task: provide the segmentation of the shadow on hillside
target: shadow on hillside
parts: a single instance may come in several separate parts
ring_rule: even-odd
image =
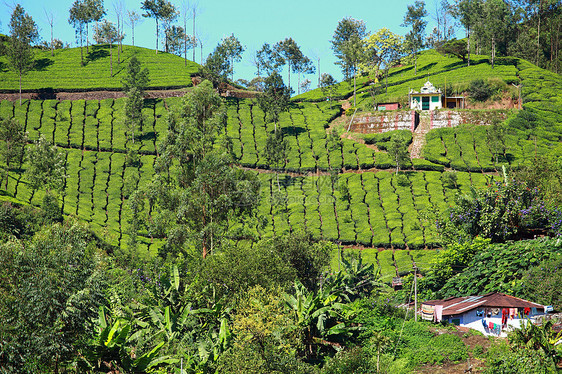
[[[143,132],[141,135],[135,136],[135,140],[140,141],[144,141],[155,140],[156,138],[156,134],[154,131],[150,131],[148,132]]]
[[[433,62],[421,67],[418,68],[418,73],[421,72],[429,70],[433,67],[437,65],[437,62]]]
[[[7,64],[3,62],[0,62],[0,72],[7,72],[9,69]]]
[[[154,109],[157,103],[161,101],[163,99],[157,98],[145,98],[144,101],[143,108],[147,108]]]
[[[395,76],[400,75],[404,73],[414,69],[414,67],[413,65],[411,66],[404,67],[402,68],[389,73],[389,78]]]
[[[109,50],[108,52],[109,46],[107,45],[93,45],[92,47],[91,45],[91,50],[86,56],[86,63],[92,62],[97,60],[101,58],[107,57],[110,55]]]
[[[466,67],[467,63],[468,62],[463,62],[460,58],[459,61],[446,65],[442,68],[445,70],[451,69],[455,68]]]
[[[292,126],[282,127],[282,131],[284,135],[291,135],[298,136],[298,134],[303,133],[306,131],[305,129],[301,127]]]
[[[34,70],[41,71],[43,71],[48,67],[54,64],[54,61],[51,59],[47,58],[43,58],[34,61]]]
[[[56,99],[56,94],[53,88],[51,87],[45,87],[47,88],[42,88],[38,90],[38,94],[37,95],[40,100]]]

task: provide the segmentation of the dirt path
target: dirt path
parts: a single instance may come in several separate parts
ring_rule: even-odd
[[[413,135],[413,139],[412,143],[409,148],[410,152],[411,158],[422,158],[422,150],[426,140],[426,135],[430,130],[430,112],[425,111],[420,114],[420,121],[418,126],[412,135]]]

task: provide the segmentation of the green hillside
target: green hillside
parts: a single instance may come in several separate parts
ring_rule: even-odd
[[[117,47],[113,45],[113,77],[110,76],[110,50],[108,45],[95,45],[89,47],[89,54],[83,49],[85,65],[81,65],[80,48],[71,48],[57,49],[52,57],[50,51],[35,50],[35,67],[22,78],[22,89],[35,91],[47,89],[80,91],[101,89],[120,90],[122,86],[121,80],[125,73],[128,61],[134,54],[150,72],[149,88],[178,87],[192,86],[191,76],[199,72],[199,65],[189,60],[184,66],[184,59],[172,54],[160,52],[156,54],[154,50],[124,45],[120,63],[118,63]],[[17,91],[19,87],[19,76],[8,68],[6,56],[0,56],[0,91]]]
[[[467,86],[475,77],[490,77],[508,84],[519,81],[523,82],[524,111],[512,113],[504,124],[509,128],[505,140],[506,154],[500,158],[493,157],[487,141],[487,127],[468,124],[429,132],[423,154],[426,160],[415,160],[413,169],[405,172],[406,179],[399,180],[392,172],[393,163],[388,154],[349,139],[343,139],[341,148],[330,146],[327,130],[333,120],[343,116],[340,103],[326,100],[319,89],[294,98],[289,111],[281,115],[280,125],[289,145],[287,160],[280,170],[271,171],[264,157],[265,142],[274,125],[264,120],[265,115],[252,99],[227,99],[228,120],[223,133],[230,139],[234,155],[240,165],[260,172],[261,198],[258,210],[265,224],[238,229],[258,239],[302,229],[308,231],[317,239],[325,239],[346,245],[363,245],[366,258],[378,264],[386,277],[407,269],[414,260],[427,265],[426,251],[416,250],[438,246],[435,229],[423,219],[423,214],[434,207],[442,212],[454,203],[454,194],[487,185],[496,177],[494,173],[504,165],[521,165],[533,154],[560,154],[560,140],[562,136],[562,78],[519,59],[502,59],[493,70],[484,57],[477,58],[469,69],[454,59],[428,51],[420,56],[418,76],[409,66],[391,70],[388,93],[380,96],[379,101],[405,95],[409,87],[420,87],[430,74],[432,82]],[[124,99],[62,101],[50,100],[25,100],[22,105],[8,101],[0,102],[0,118],[14,117],[24,125],[31,141],[42,135],[65,150],[68,176],[61,200],[63,212],[86,221],[112,245],[126,248],[131,215],[127,202],[128,194],[137,186],[142,186],[151,180],[159,143],[167,132],[166,112],[180,105],[181,98],[146,100],[143,115],[145,119],[141,135],[134,145],[127,142],[124,123]],[[44,87],[84,89],[119,87],[123,64],[114,78],[108,78],[108,59],[104,57],[80,67],[78,49],[60,50],[45,71],[33,71],[26,78],[28,87]],[[124,61],[134,53],[150,70],[151,86],[188,85],[197,65],[183,66],[183,60],[175,56],[125,46]],[[10,169],[8,188],[1,191],[3,199],[40,206],[43,192],[32,193],[23,176],[23,169]],[[156,253],[164,240],[141,231],[140,250],[146,253]],[[359,107],[366,109],[373,105],[366,78],[360,80]],[[458,189],[451,188],[443,183],[443,168],[458,170]],[[64,72],[63,64],[74,65],[78,73],[72,78],[46,78]],[[130,165],[125,161],[128,148],[136,149],[141,155],[140,164]],[[350,85],[345,81],[336,88],[340,96],[350,96]],[[280,172],[281,200],[276,200],[277,181],[276,172]],[[2,81],[6,89],[13,89],[14,77]],[[102,79],[80,78],[81,71],[85,76],[94,71]],[[377,252],[380,247],[411,250]],[[341,185],[348,187],[349,199],[341,195]],[[339,171],[338,181],[333,180],[327,171]]]

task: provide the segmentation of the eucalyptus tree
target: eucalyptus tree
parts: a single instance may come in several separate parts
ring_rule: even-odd
[[[176,9],[172,3],[166,0],[145,0],[142,4],[141,9],[147,12],[142,15],[143,17],[154,18],[156,23],[156,53],[158,53],[159,26],[159,21],[162,21],[168,19],[177,13]]]
[[[112,49],[113,43],[118,42],[122,39],[122,35],[119,34],[118,30],[113,23],[106,20],[105,19],[103,23],[97,24],[95,28],[94,39],[99,44],[105,43],[109,44],[110,52],[110,76],[113,77],[113,58]]]
[[[261,49],[255,53],[255,65],[257,70],[256,74],[259,78],[264,71],[268,75],[274,71],[278,71],[280,67],[279,62],[275,57],[275,53],[270,44],[264,43]]]
[[[303,56],[300,60],[295,63],[292,70],[298,72],[298,93],[301,94],[301,88],[309,87],[311,82],[308,79],[308,86],[303,86],[301,87],[301,83],[300,79],[302,74],[304,75],[309,74],[313,74],[316,72],[316,68],[311,60],[306,56]]]
[[[25,172],[25,176],[31,187],[34,191],[44,187],[48,193],[52,190],[59,191],[63,188],[66,177],[66,157],[65,153],[59,150],[58,147],[52,144],[42,136],[33,144],[28,148],[27,155],[28,166]]]
[[[69,11],[69,17],[68,21],[73,27],[75,29],[76,37],[78,40],[80,45],[81,59],[81,64],[84,65],[83,50],[84,33],[86,26],[87,14],[87,10],[85,5],[82,0],[75,0],[72,6]]]
[[[187,35],[183,27],[173,25],[165,30],[165,43],[167,52],[175,54],[179,56],[184,52],[187,52],[183,49],[187,47],[187,45],[185,42]]]
[[[410,31],[406,34],[405,38],[407,47],[411,52],[414,58],[415,74],[417,74],[417,53],[424,47],[425,33],[425,28],[428,23],[424,19],[428,14],[425,8],[425,2],[418,0],[412,5],[408,5],[406,13],[401,27],[411,27]]]
[[[89,23],[94,22],[98,22],[105,16],[106,12],[103,5],[103,0],[83,0],[85,5],[85,16],[86,36],[86,40],[87,54],[89,50],[88,32],[89,26],[88,28]],[[119,19],[119,13],[118,15],[118,21]]]
[[[37,41],[39,37],[37,26],[31,17],[25,11],[18,3],[14,9],[10,19],[9,28],[10,32],[9,41],[6,52],[8,58],[8,62],[11,67],[19,76],[19,97],[21,106],[22,76],[28,72],[33,67],[34,61],[34,54],[30,44]]]
[[[350,17],[346,17],[339,21],[331,42],[334,53],[338,61],[335,63],[340,66],[342,70],[345,80],[350,79],[356,68],[361,47],[359,42],[365,38],[368,34],[364,21],[354,19]]]
[[[264,81],[264,92],[260,95],[259,95],[257,100],[260,107],[266,114],[269,119],[274,123],[275,132],[277,132],[277,125],[280,113],[290,110],[289,109],[291,90],[284,83],[281,75],[274,70]]]
[[[466,29],[467,45],[467,66],[470,66],[470,48],[471,33],[473,29],[476,25],[478,21],[478,14],[477,9],[479,5],[479,0],[457,0],[453,9],[453,15],[462,25]]]
[[[277,62],[278,66],[288,65],[288,84],[289,90],[291,87],[291,82],[290,78],[292,70],[295,71],[295,65],[299,63],[302,60],[303,56],[302,52],[296,42],[291,38],[287,38],[282,41],[280,41],[274,45],[273,49],[275,58]]]
[[[229,60],[231,79],[234,82],[233,74],[234,76],[234,61],[238,62],[242,59],[242,54],[245,50],[245,48],[235,36],[233,34],[221,40],[221,44],[225,52],[226,56]]]
[[[156,217],[152,221],[165,221],[163,230],[168,238],[165,249],[173,253],[188,251],[191,243],[191,249],[198,250],[204,258],[219,247],[235,221],[253,212],[257,204],[259,193],[259,183],[254,173],[242,170],[232,165],[233,161],[219,144],[219,133],[225,127],[226,113],[223,101],[209,81],[204,81],[183,97],[181,108],[170,114],[168,121],[168,133],[162,144],[156,166],[158,172],[153,182],[146,190],[149,208],[148,212]]]
[[[491,57],[491,66],[494,68],[497,41],[500,40],[507,30],[507,26],[511,19],[511,13],[505,1],[501,0],[488,0],[484,3],[485,25],[484,32],[491,44],[491,49],[490,53]]]
[[[135,130],[142,125],[142,109],[144,105],[144,91],[149,81],[149,73],[147,68],[141,69],[141,64],[136,56],[132,56],[128,64],[126,74],[122,81],[123,89],[128,97],[125,100],[125,123],[129,133],[131,134],[131,138],[133,145],[135,140]]]
[[[127,11],[127,12],[129,23],[130,28],[131,26],[132,43],[133,47],[135,45],[134,36],[134,32],[136,24],[137,26],[142,17],[134,10],[132,11]]]
[[[21,166],[21,161],[23,160],[24,148],[27,140],[27,136],[22,125],[14,118],[4,119],[0,122],[0,155],[5,163],[6,164],[5,177],[5,189],[7,190],[8,186],[9,170],[13,161],[19,161]]]

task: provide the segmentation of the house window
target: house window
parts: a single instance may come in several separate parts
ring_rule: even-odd
[[[437,96],[432,96],[432,102],[434,103],[438,103],[439,101],[439,97]]]

